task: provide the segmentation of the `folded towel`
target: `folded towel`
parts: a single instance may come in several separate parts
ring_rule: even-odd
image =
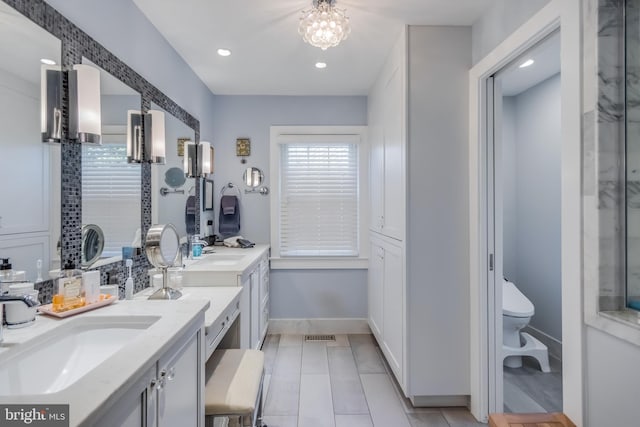
[[[227,196],[222,196],[220,204],[224,215],[232,215],[235,213],[237,200],[236,196],[232,196],[226,195]]]
[[[220,205],[221,207],[219,213],[219,233],[225,238],[236,235],[240,232],[240,215],[239,202],[237,196],[222,196]]]

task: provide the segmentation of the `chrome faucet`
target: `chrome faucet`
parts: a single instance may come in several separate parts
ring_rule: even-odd
[[[34,307],[39,305],[39,301],[31,295],[10,295],[0,295],[0,342],[4,341],[3,340],[3,335],[2,316],[4,304],[24,303],[28,307]]]

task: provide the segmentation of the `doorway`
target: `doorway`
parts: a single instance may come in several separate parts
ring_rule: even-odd
[[[556,30],[503,67],[487,79],[487,227],[487,254],[490,259],[488,277],[489,299],[494,298],[489,318],[494,371],[495,405],[498,412],[530,413],[562,411],[562,321],[561,226],[561,108],[560,31]]]

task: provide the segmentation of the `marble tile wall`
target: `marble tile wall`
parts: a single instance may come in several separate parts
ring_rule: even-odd
[[[597,298],[591,301],[595,310],[617,310],[624,307],[625,283],[625,249],[624,142],[624,0],[586,0],[583,10],[583,151],[583,188],[584,272],[585,288],[593,291]],[[589,304],[588,290],[585,295]]]

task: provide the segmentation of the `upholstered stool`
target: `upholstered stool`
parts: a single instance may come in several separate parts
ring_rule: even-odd
[[[215,417],[239,417],[242,426],[264,426],[261,419],[262,415],[262,389],[264,373],[264,352],[256,350],[227,349],[215,351],[206,364],[205,382],[205,426],[213,427]]]
[[[537,413],[535,414],[490,414],[489,419],[489,427],[575,427],[575,424],[562,413]]]

